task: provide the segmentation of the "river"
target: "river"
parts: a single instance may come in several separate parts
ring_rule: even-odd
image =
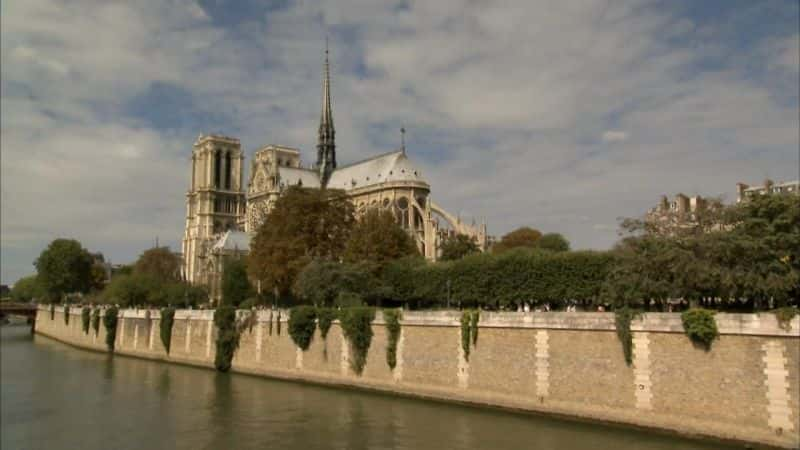
[[[355,391],[292,383],[235,374],[220,374],[210,370],[83,351],[31,333],[26,326],[0,327],[0,386],[0,447],[5,450],[52,449],[110,450],[141,449],[538,449],[690,450],[736,448],[625,428],[597,425]]]

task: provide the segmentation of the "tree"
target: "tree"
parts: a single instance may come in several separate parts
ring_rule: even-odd
[[[9,296],[15,301],[22,302],[28,302],[32,300],[39,300],[45,297],[46,292],[39,281],[36,275],[31,275],[19,279],[14,284]]]
[[[167,247],[155,247],[145,251],[140,255],[133,268],[133,272],[137,274],[147,274],[161,281],[178,281],[180,278],[180,270],[181,260]]]
[[[314,260],[300,272],[293,287],[293,291],[297,296],[318,306],[332,306],[340,293],[344,292],[357,294],[362,298],[369,300],[378,299],[389,294],[383,289],[383,285],[373,274],[371,270],[362,265],[320,260]]]
[[[69,239],[56,239],[42,252],[35,262],[39,281],[51,300],[57,300],[66,293],[81,292],[87,292],[91,284],[91,269],[93,262],[92,258],[88,251],[82,247],[78,241]]]
[[[460,259],[470,254],[479,252],[480,250],[475,239],[463,234],[457,234],[446,237],[441,247],[441,254],[440,259],[446,261]]]
[[[537,247],[543,249],[558,252],[564,252],[570,250],[570,245],[568,241],[561,234],[557,233],[548,233],[541,236],[541,237],[537,242]]]
[[[352,204],[341,191],[302,188],[294,186],[289,188],[277,201],[259,229],[251,244],[248,262],[248,272],[252,280],[260,280],[263,288],[274,291],[278,297],[289,292],[299,272],[313,259],[339,260],[341,258],[355,221]]]
[[[371,265],[378,271],[390,261],[403,257],[418,254],[416,246],[409,234],[398,225],[394,215],[387,210],[370,209],[355,225],[344,252],[344,260],[353,263],[367,263]]]
[[[242,259],[239,258],[235,259],[229,259],[225,261],[222,279],[222,300],[224,304],[232,306],[238,306],[242,302],[252,295],[252,287],[248,279],[246,262]]]
[[[159,305],[165,303],[164,298],[166,293],[162,288],[162,282],[148,274],[137,273],[132,275],[120,275],[113,278],[102,294],[104,299],[107,303],[118,304],[123,307],[129,307],[143,305]]]
[[[538,241],[542,235],[541,231],[528,227],[521,227],[503,236],[500,241],[493,246],[492,251],[496,253],[500,253],[518,247],[528,247],[532,248],[536,246]]]

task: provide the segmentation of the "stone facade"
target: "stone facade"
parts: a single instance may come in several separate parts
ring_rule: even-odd
[[[614,315],[607,313],[481,313],[479,338],[467,361],[461,348],[459,312],[404,312],[394,371],[386,363],[386,329],[379,313],[373,323],[374,335],[362,375],[354,374],[348,364],[349,347],[336,321],[324,341],[317,332],[308,351],[299,350],[288,335],[288,311],[280,311],[281,327],[278,333],[277,311],[259,311],[253,328],[244,331],[233,362],[233,371],[278,378],[355,387],[399,394],[636,425],[696,435],[794,448],[800,444],[799,418],[800,392],[800,317],[793,318],[790,331],[780,328],[773,314],[716,314],[720,336],[708,351],[694,346],[684,334],[679,314],[649,313],[631,323],[634,335],[633,364],[627,367],[614,330]],[[213,368],[216,332],[213,326],[213,311],[176,311],[170,355],[166,354],[159,338],[159,312],[123,310],[118,323],[116,353]],[[63,309],[58,307],[53,321],[47,308],[41,307],[36,324],[36,332],[84,348],[105,352],[105,331],[82,333],[79,307],[72,309],[68,327],[64,324]]]

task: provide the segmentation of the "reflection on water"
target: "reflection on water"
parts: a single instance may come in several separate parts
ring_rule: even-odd
[[[276,381],[241,375],[219,374],[214,371],[79,350],[39,336],[31,336],[26,327],[2,327],[2,372],[0,448],[7,449],[257,449],[503,449],[534,448],[539,450],[612,448],[616,450],[719,449],[719,444],[691,441],[636,431],[365,393]]]

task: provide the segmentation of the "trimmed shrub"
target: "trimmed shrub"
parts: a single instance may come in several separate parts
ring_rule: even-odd
[[[791,331],[791,321],[794,317],[794,316],[799,314],[797,308],[788,306],[786,307],[779,308],[772,311],[776,318],[780,327],[781,328],[786,331]]]
[[[477,345],[478,335],[478,324],[480,317],[480,311],[478,310],[472,311],[470,324],[471,330],[472,345],[475,346]]]
[[[290,316],[288,321],[289,333],[293,341],[301,350],[305,351],[308,349],[313,338],[314,331],[316,327],[316,308],[308,305],[302,305],[291,308],[290,312]]]
[[[281,332],[281,313],[282,312],[278,311],[277,316],[276,331],[278,336],[280,336]]]
[[[461,324],[461,342],[462,348],[464,355],[465,360],[469,362],[470,349],[471,333],[471,329],[470,325],[471,321],[471,316],[470,312],[465,310],[462,314],[460,322]]]
[[[160,337],[167,354],[170,354],[171,342],[171,338],[174,321],[175,308],[171,307],[166,307],[161,310],[160,329]]]
[[[712,341],[718,337],[718,331],[714,316],[714,312],[712,311],[700,308],[692,308],[682,313],[681,317],[684,329],[686,334],[693,342],[702,346],[709,351]]]
[[[70,308],[69,305],[65,305],[64,308],[64,319],[65,325],[69,325],[70,312]]]
[[[88,334],[90,325],[91,308],[87,306],[84,306],[81,311],[82,327],[84,334]]]
[[[318,327],[319,325],[320,334],[323,340],[325,340],[332,324],[332,323],[336,318],[336,310],[329,308],[318,308],[317,311]]]
[[[402,317],[402,312],[397,309],[388,309],[383,311],[383,318],[386,323],[387,335],[386,360],[388,365],[391,369],[395,369],[397,362],[396,355],[397,349],[397,345],[401,330],[401,325],[399,321]]]
[[[114,305],[105,311],[105,315],[103,317],[103,323],[106,329],[106,344],[109,351],[113,353],[114,349],[118,316],[118,310]]]
[[[99,334],[100,320],[100,309],[99,307],[95,307],[92,312],[91,321],[91,325],[94,330],[96,336],[97,335]]]
[[[340,321],[343,333],[349,343],[351,351],[350,366],[356,374],[360,375],[366,362],[367,353],[370,345],[373,334],[371,323],[375,316],[375,312],[373,308],[367,307],[353,307],[342,310],[340,314]]]
[[[56,305],[52,304],[50,306],[50,320],[53,321],[55,316],[55,306]]]
[[[239,309],[247,310],[252,309],[258,305],[258,299],[254,298],[248,298],[240,303],[238,307],[239,307]]]
[[[632,335],[630,327],[632,320],[640,315],[626,306],[615,310],[615,322],[616,332],[621,344],[625,361],[629,367],[632,363],[632,349],[633,345],[632,340]]]
[[[214,315],[214,323],[218,330],[216,342],[215,368],[222,372],[227,372],[231,367],[231,362],[235,352],[239,344],[239,332],[236,325],[236,312],[235,307],[226,305],[217,308]]]

